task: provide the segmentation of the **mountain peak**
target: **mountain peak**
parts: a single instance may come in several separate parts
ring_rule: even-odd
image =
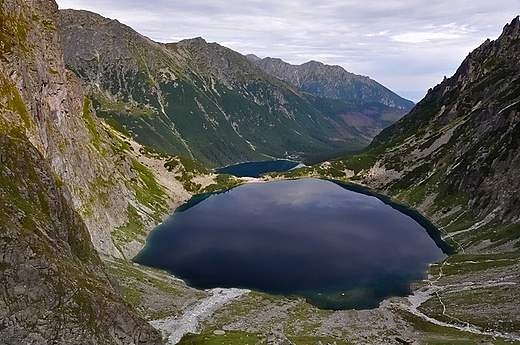
[[[511,22],[510,24],[506,24],[503,29],[502,35],[500,36],[511,36],[518,35],[520,28],[520,16],[516,16]]]
[[[197,37],[182,40],[179,42],[187,42],[195,44],[207,44],[208,42],[203,38],[199,36]]]
[[[246,57],[246,58],[251,61],[259,61],[262,59],[260,58],[254,54],[248,54],[244,56]]]

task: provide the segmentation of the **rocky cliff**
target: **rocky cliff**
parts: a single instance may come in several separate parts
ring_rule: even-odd
[[[327,65],[317,61],[311,61],[298,65],[292,65],[280,59],[267,57],[268,58],[261,59],[254,55],[245,56],[256,65],[269,74],[287,82],[292,85],[307,92],[313,93],[325,98],[347,100],[355,100],[385,104],[390,107],[395,108],[402,109],[401,113],[396,111],[395,117],[399,117],[407,113],[414,105],[414,103],[401,97],[369,77],[355,74],[347,71],[340,66],[335,66]]]
[[[0,308],[0,342],[8,344],[82,343],[87,344],[160,344],[160,335],[124,302],[115,283],[106,272],[98,254],[122,256],[112,242],[111,230],[130,222],[129,209],[141,223],[154,223],[174,205],[164,194],[150,192],[144,201],[142,190],[152,181],[145,168],[124,151],[124,141],[104,130],[75,76],[64,68],[62,40],[58,28],[58,10],[55,1],[20,1],[2,1],[0,15],[0,217],[0,280],[2,284]],[[158,200],[162,202],[163,208],[149,206]]]
[[[520,59],[520,23],[518,17],[505,27],[501,36],[495,41],[488,40],[468,55],[455,74],[432,89],[410,114],[375,138],[371,152],[380,152],[384,146],[385,152],[377,156],[376,166],[367,175],[366,182],[390,194],[398,197],[436,219],[444,220],[438,224],[448,232],[460,230],[462,219],[465,227],[471,227],[471,232],[450,237],[465,249],[486,247],[507,249],[520,239],[520,181],[518,177],[520,173]]]
[[[2,286],[0,304],[0,344],[161,344],[161,338],[157,331],[145,322],[121,297],[117,284],[109,276],[91,243],[89,234],[82,219],[71,206],[71,196],[66,186],[58,180],[53,170],[37,149],[26,140],[1,133],[0,138],[0,247],[0,279]]]
[[[368,144],[369,140],[383,128],[395,121],[394,115],[395,109],[379,103],[375,105],[356,101],[331,100],[303,92],[267,74],[240,54],[222,46],[197,38],[170,44],[161,44],[144,37],[125,25],[86,11],[62,10],[61,23],[65,44],[65,58],[67,66],[79,76],[85,89],[94,102],[98,115],[115,120],[111,123],[124,127],[138,142],[172,154],[181,154],[195,158],[211,167],[251,160],[290,156],[309,161],[317,155],[356,150]]]

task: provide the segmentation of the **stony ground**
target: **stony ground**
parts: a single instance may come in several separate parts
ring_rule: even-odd
[[[493,258],[477,258],[468,262],[457,257],[442,264],[434,265],[427,280],[414,284],[415,294],[406,298],[391,298],[382,302],[378,308],[370,310],[327,311],[316,308],[299,298],[289,298],[236,289],[217,289],[202,291],[191,288],[182,281],[164,272],[119,260],[108,262],[112,271],[120,279],[122,290],[126,297],[154,326],[162,331],[167,344],[177,344],[186,333],[196,333],[216,336],[214,332],[243,332],[254,335],[264,334],[280,326],[291,340],[304,336],[314,341],[334,339],[347,344],[401,344],[405,341],[417,344],[520,344],[520,316],[517,298],[520,294],[520,262],[514,254],[509,257]],[[475,272],[470,265],[483,265]]]

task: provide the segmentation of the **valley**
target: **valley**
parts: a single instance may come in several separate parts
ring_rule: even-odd
[[[520,20],[516,16],[496,40],[488,40],[468,55],[454,75],[433,88],[415,107],[378,87],[365,94],[380,98],[345,100],[345,84],[323,84],[327,93],[312,93],[314,86],[305,83],[306,91],[298,89],[289,78],[275,77],[256,65],[259,61],[198,37],[170,44],[156,43],[120,23],[86,11],[60,11],[54,1],[39,3],[15,0],[0,3],[0,272],[0,342],[7,344],[214,344],[251,345],[272,340],[298,345],[331,344],[520,344],[520,250],[520,151],[520,69]],[[225,190],[241,184],[299,178],[320,178],[352,183],[421,214],[439,229],[442,239],[455,248],[456,253],[430,266],[428,278],[412,283],[413,296],[386,298],[374,309],[329,311],[316,308],[300,297],[286,297],[235,289],[196,290],[174,276],[130,261],[144,246],[149,232],[194,195]],[[214,172],[212,168],[242,162],[291,156],[308,165],[287,172],[240,178]],[[297,67],[278,61],[267,61],[303,77],[314,66],[311,76],[325,78],[341,74],[372,84],[376,83],[316,62]],[[353,88],[367,90],[367,83]]]

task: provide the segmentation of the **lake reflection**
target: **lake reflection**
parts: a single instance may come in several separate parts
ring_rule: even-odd
[[[390,295],[407,295],[409,281],[423,278],[429,263],[442,259],[444,255],[424,229],[411,218],[393,209],[376,198],[350,191],[331,182],[317,179],[304,179],[258,184],[248,184],[237,187],[226,193],[213,195],[192,207],[176,213],[150,234],[145,248],[135,259],[137,263],[164,269],[181,278],[194,287],[202,288],[223,287],[238,287],[278,294],[302,296],[321,308],[333,309],[366,308],[376,307],[383,298]]]

